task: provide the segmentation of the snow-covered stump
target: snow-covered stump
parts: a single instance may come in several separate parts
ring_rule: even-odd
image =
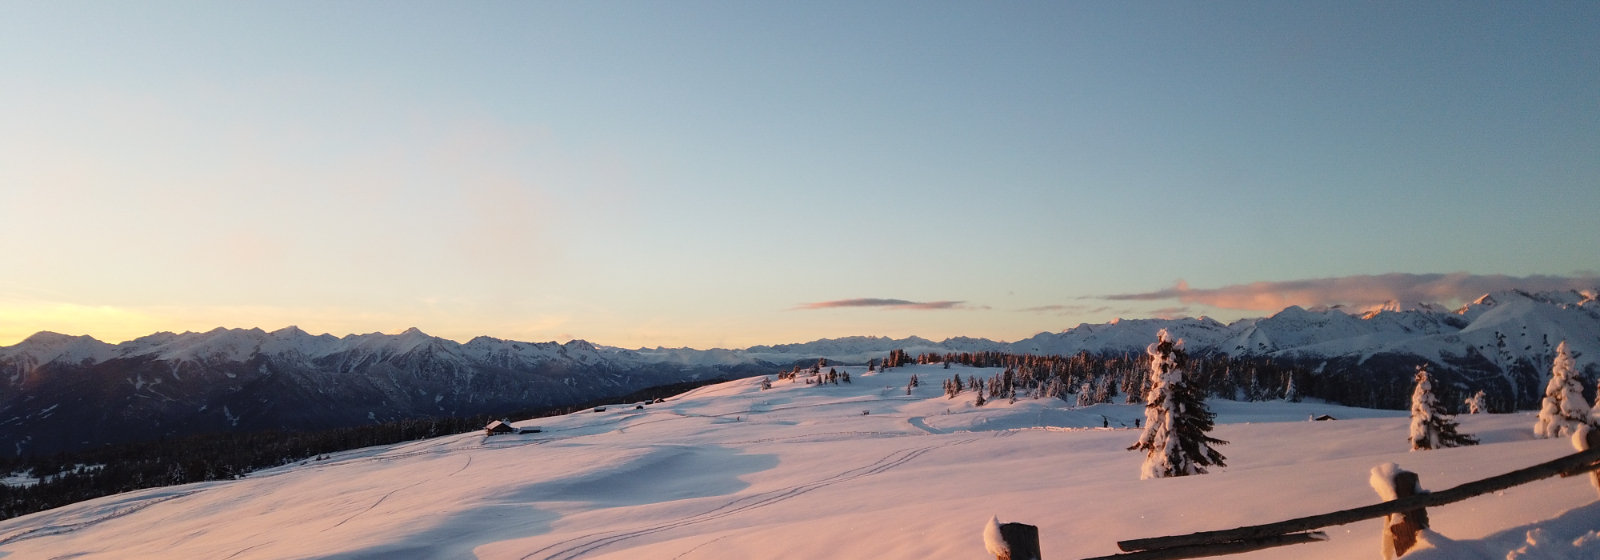
[[[1404,554],[1417,544],[1419,531],[1428,528],[1428,518],[1424,507],[1386,515],[1381,538],[1381,555],[1386,560],[1392,560]],[[1369,482],[1374,490],[1385,502],[1412,496],[1426,492],[1420,488],[1419,478],[1415,473],[1401,469],[1394,463],[1385,463],[1372,469]]]
[[[1040,560],[1041,558],[1037,527],[1016,522],[1000,524],[997,517],[992,517],[990,522],[986,525],[984,532],[985,545],[989,553],[996,555],[997,560]]]

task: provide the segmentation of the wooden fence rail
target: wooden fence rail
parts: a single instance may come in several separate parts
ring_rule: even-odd
[[[1092,558],[1084,560],[1160,560],[1214,556],[1325,539],[1321,534],[1307,531],[1328,526],[1341,525],[1429,507],[1436,507],[1546,478],[1579,474],[1600,469],[1600,449],[1590,449],[1533,466],[1440,491],[1404,497],[1368,506],[1260,525],[1166,537],[1135,539],[1117,542],[1118,547],[1128,553]]]

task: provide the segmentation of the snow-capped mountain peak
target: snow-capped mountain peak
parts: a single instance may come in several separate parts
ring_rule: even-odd
[[[0,358],[25,357],[37,365],[41,365],[59,361],[77,362],[86,360],[97,361],[106,359],[113,355],[115,347],[87,335],[74,336],[46,331],[41,331],[10,347],[0,347]]]

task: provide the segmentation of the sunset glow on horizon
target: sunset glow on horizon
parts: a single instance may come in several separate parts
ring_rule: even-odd
[[[0,347],[44,330],[119,342],[161,331],[299,327],[314,334],[396,333],[411,327],[462,342],[480,335],[529,341],[581,339],[619,347],[736,348],[856,335],[1016,339],[1121,317],[1208,316],[1225,321],[1270,314],[1287,305],[1368,307],[1392,300],[1460,304],[1488,291],[1600,288],[1600,103],[1600,4],[1384,3],[752,3],[445,3],[93,4],[26,2],[7,5],[0,20],[0,105]]]

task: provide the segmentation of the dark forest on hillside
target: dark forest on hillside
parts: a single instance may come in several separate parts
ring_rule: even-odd
[[[604,404],[646,402],[679,394],[697,387],[727,380],[711,379],[665,385],[578,405],[468,416],[415,419],[344,428],[302,432],[265,431],[212,433],[35,457],[0,458],[0,474],[25,472],[41,479],[37,485],[19,486],[0,485],[0,520],[99,497],[146,488],[241,477],[253,471],[300,462],[319,461],[328,453],[482,430],[489,421],[501,418],[517,420],[566,414]]]

